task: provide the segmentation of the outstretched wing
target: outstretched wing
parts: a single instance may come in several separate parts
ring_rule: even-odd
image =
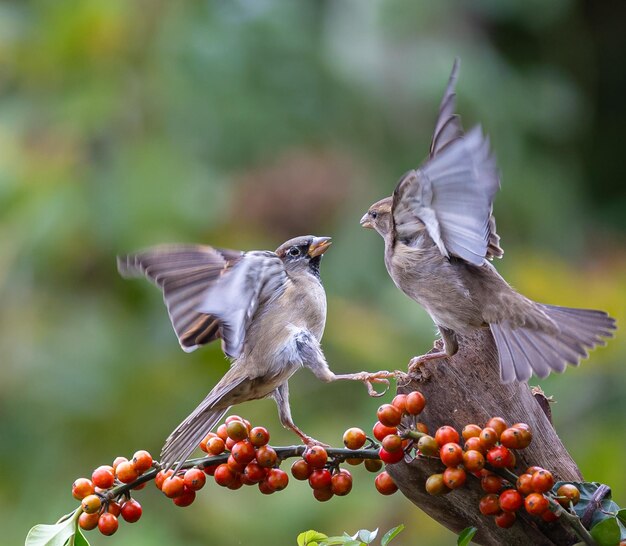
[[[243,257],[244,252],[199,245],[161,245],[118,258],[118,270],[123,277],[129,278],[145,276],[163,291],[163,297],[174,329],[183,350],[189,352],[222,336],[221,325],[217,317],[199,312],[198,308],[206,291],[220,278],[228,273]]]
[[[430,148],[430,158],[434,157],[448,145],[463,136],[463,131],[460,118],[455,112],[456,108],[456,99],[455,88],[459,73],[460,60],[456,57],[452,70],[444,95],[440,104],[439,113],[436,122]]]
[[[274,252],[264,251],[253,251],[245,254],[226,275],[221,276],[204,294],[197,308],[202,312],[216,317],[221,325],[225,353],[234,358],[240,355],[244,344],[247,327],[259,306],[281,295],[285,288],[287,277],[282,260]]]
[[[500,186],[494,157],[490,152],[488,139],[484,136],[480,127],[476,127],[464,136],[451,141],[418,169],[410,171],[402,179],[394,191],[392,211],[397,238],[411,240],[424,226],[444,256],[454,255],[476,265],[482,265],[484,259],[493,255],[492,250],[495,231],[495,222],[492,217],[493,198]]]

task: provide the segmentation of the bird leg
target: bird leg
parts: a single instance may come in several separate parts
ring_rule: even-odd
[[[328,369],[328,372],[332,375],[326,379],[320,376],[317,376],[324,381],[347,380],[361,381],[366,385],[369,395],[373,397],[379,397],[384,395],[389,388],[389,378],[397,378],[397,372],[381,371],[373,373],[363,372],[348,374],[335,374]],[[383,391],[379,393],[374,389],[373,385],[374,383],[379,384],[383,384],[385,387]]]
[[[308,447],[318,445],[324,447],[331,447],[307,435],[298,428],[293,421],[291,414],[289,402],[289,398],[288,383],[286,382],[273,391],[272,396],[276,402],[281,423],[284,427],[292,431],[299,436],[302,442]]]
[[[415,372],[426,362],[452,356],[458,352],[458,342],[456,334],[453,330],[438,326],[443,342],[443,350],[414,357],[410,360],[408,368],[409,373]]]

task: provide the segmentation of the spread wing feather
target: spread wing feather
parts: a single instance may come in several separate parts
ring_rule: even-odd
[[[161,245],[118,258],[118,270],[123,277],[131,278],[145,276],[163,291],[163,297],[174,329],[182,349],[189,352],[222,336],[219,320],[214,316],[202,313],[197,309],[207,289],[230,270],[243,257],[243,252],[198,245]]]

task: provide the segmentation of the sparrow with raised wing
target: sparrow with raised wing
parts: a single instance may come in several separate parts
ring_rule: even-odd
[[[301,236],[287,241],[275,251],[257,251],[243,252],[196,245],[163,245],[118,258],[118,269],[123,277],[145,276],[162,290],[171,321],[182,349],[187,352],[221,338],[223,351],[231,360],[231,367],[196,409],[171,433],[162,450],[161,462],[167,468],[184,461],[233,405],[251,400],[272,397],[277,403],[281,424],[294,431],[306,445],[318,443],[298,429],[292,420],[289,403],[288,380],[300,367],[307,367],[321,380],[327,382],[343,379],[363,381],[371,395],[377,395],[371,383],[388,383],[389,372],[344,374],[336,375],[329,368],[320,346],[326,318],[326,298],[319,274],[320,260],[332,241],[327,237]]]
[[[458,337],[477,329],[489,328],[495,341],[499,357],[501,379],[504,383],[528,380],[533,373],[543,378],[553,371],[563,372],[568,364],[576,365],[587,356],[587,350],[604,343],[602,337],[611,337],[616,327],[615,320],[602,311],[561,307],[537,303],[516,292],[498,273],[490,261],[503,255],[492,210],[494,197],[500,185],[496,164],[487,139],[479,126],[465,134],[455,110],[455,87],[459,65],[456,60],[440,108],[428,156],[421,166],[402,176],[392,195],[372,205],[361,220],[361,226],[374,229],[385,239],[384,261],[389,274],[398,288],[425,308],[439,329],[443,342],[443,350],[412,358],[409,367],[411,371],[428,360],[454,355],[459,347]]]

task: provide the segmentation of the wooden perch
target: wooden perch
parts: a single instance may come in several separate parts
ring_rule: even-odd
[[[527,384],[514,384],[504,385],[500,383],[498,357],[493,339],[488,329],[460,339],[460,350],[455,356],[426,363],[421,369],[421,375],[410,375],[410,383],[398,386],[398,393],[406,393],[418,389],[426,396],[427,404],[419,419],[426,424],[433,435],[437,427],[447,424],[460,431],[466,424],[473,423],[483,426],[490,417],[500,416],[510,424],[525,421],[533,430],[533,441],[527,449],[516,451],[517,461],[515,473],[519,475],[529,466],[538,465],[551,471],[556,480],[582,481],[581,473],[560,440],[540,402],[535,397]],[[580,541],[569,527],[560,520],[550,523],[529,515],[523,509],[517,512],[518,519],[511,529],[502,529],[496,526],[493,518],[481,515],[478,508],[480,498],[485,495],[480,486],[479,480],[469,475],[465,486],[442,496],[432,496],[425,492],[425,481],[431,474],[443,472],[441,461],[424,459],[388,465],[387,470],[405,496],[435,520],[456,533],[471,525],[479,529],[472,543],[499,546],[533,545],[538,546],[549,545],[570,546]]]

